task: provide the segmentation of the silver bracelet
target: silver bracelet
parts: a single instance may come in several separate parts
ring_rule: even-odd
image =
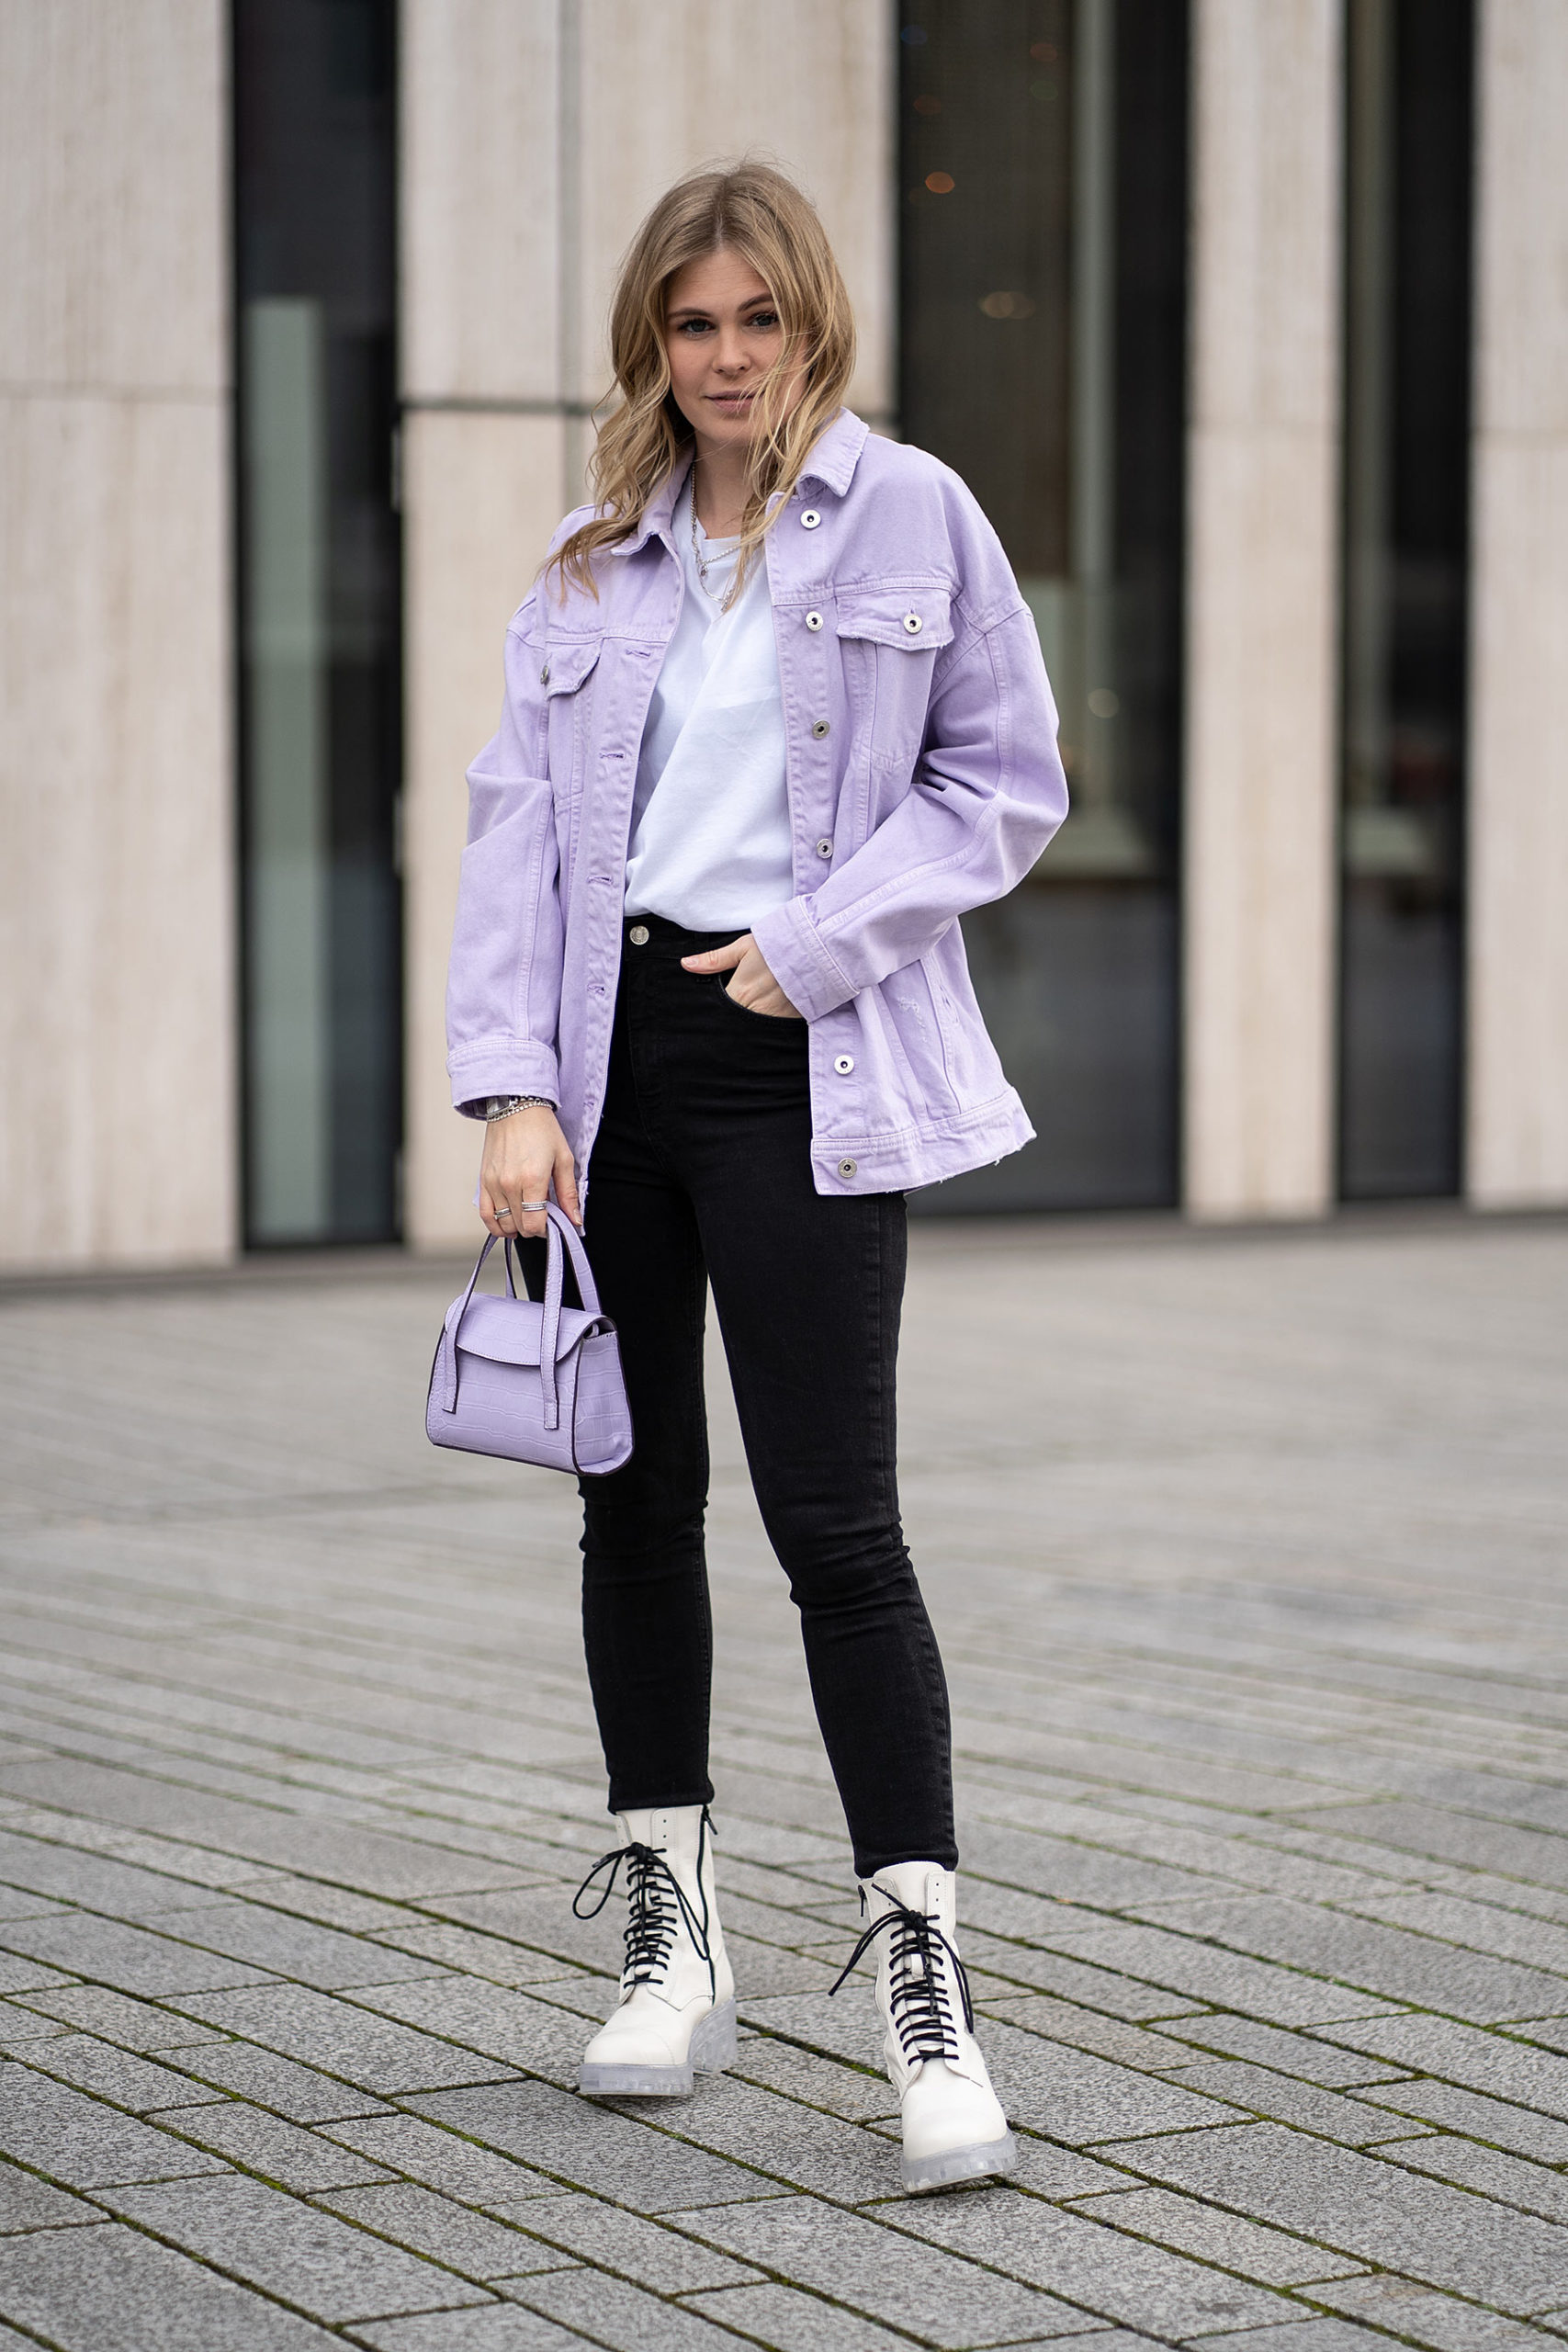
[[[554,1110],[557,1106],[547,1098],[524,1095],[488,1098],[485,1114],[487,1124],[504,1118],[522,1108],[539,1107]]]

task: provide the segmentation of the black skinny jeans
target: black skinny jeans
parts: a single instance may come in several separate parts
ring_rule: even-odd
[[[623,1470],[583,1482],[584,1646],[615,1810],[707,1803],[711,1626],[704,1539],[709,1463],[703,1373],[706,1287],[711,1283],[760,1512],[800,1613],[812,1694],[862,1876],[906,1860],[955,1866],[948,1696],[938,1647],[901,1533],[896,1482],[896,1361],[906,1259],[906,1207],[901,1194],[822,1197],[811,1179],[807,1023],[749,1012],[725,997],[725,980],[685,973],[678,958],[736,935],[694,933],[646,916],[647,944],[624,942],[604,1115],[593,1150],[584,1238],[605,1310],[618,1323],[636,1446]]]

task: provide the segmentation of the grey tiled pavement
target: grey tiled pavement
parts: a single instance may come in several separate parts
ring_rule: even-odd
[[[918,1228],[902,1373],[905,1511],[953,1684],[972,1984],[1022,2155],[1014,2183],[905,2201],[866,1980],[827,2000],[855,1917],[844,1836],[811,1719],[792,1612],[755,1519],[716,1355],[716,1822],[744,2026],[737,2067],[686,2105],[587,2108],[570,2083],[616,1959],[614,1920],[576,1921],[570,1893],[610,1838],[578,1644],[574,1495],[558,1478],[431,1453],[421,1432],[422,1380],[455,1269],[322,1261],[217,1281],[0,1290],[0,2343],[79,2352],[292,2352],[348,2342],[380,2352],[718,2352],[741,2341],[796,2352],[1165,2343],[1233,2352],[1508,2352],[1568,2337],[1568,1227],[1436,1218],[1353,1222],[1334,1235],[1198,1236],[1148,1225]]]

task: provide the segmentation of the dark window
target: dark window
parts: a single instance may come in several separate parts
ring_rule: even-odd
[[[1178,1193],[1178,853],[1185,339],[1187,9],[1179,0],[908,0],[900,15],[901,431],[962,473],[998,528],[1037,622],[1058,704],[1073,813],[1035,871],[1007,901],[964,919],[965,944],[987,1022],[1040,1136],[1022,1154],[930,1193],[929,1208],[1127,1206],[1171,1203]]]
[[[1348,0],[1340,1184],[1347,1199],[1453,1193],[1461,1181],[1464,746],[1470,339],[1472,6],[1470,0]]]
[[[400,540],[393,505],[395,218],[394,0],[236,0],[233,17],[244,978],[244,1154],[247,1238],[254,1244],[389,1239],[397,1232],[400,1118],[399,907],[393,844],[399,774]]]

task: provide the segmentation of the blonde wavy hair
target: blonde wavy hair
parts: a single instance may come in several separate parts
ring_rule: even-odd
[[[635,533],[650,501],[693,442],[693,429],[673,401],[663,328],[671,280],[689,263],[727,248],[747,260],[764,281],[779,315],[784,339],[781,357],[763,378],[753,411],[750,481],[741,526],[737,582],[749,574],[773,515],[792,492],[814,442],[841,407],[855,359],[854,327],[846,288],[818,213],[804,193],[776,168],[746,158],[733,165],[696,171],[670,188],[645,218],[621,266],[609,319],[615,406],[600,424],[590,473],[596,512],[556,549],[546,570],[558,572],[563,599],[570,581],[597,597],[592,559]]]

